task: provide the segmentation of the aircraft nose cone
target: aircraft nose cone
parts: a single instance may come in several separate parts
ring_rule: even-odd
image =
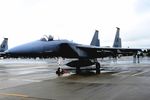
[[[13,48],[6,51],[5,52],[8,56],[9,57],[30,57],[28,58],[33,57],[44,57],[55,56],[57,52],[58,48],[57,50],[58,47],[52,43],[48,42],[34,41],[36,42],[33,42],[21,45]]]
[[[20,54],[25,53],[23,54],[36,52],[41,52],[43,48],[41,47],[43,46],[38,43],[36,43],[32,42],[34,43],[29,43],[18,46],[13,48],[6,51],[4,52],[11,54]]]
[[[15,48],[10,49],[4,52],[7,53],[27,53],[28,49],[26,50],[19,47],[15,47]]]

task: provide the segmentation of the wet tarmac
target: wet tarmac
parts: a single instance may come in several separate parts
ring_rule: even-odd
[[[132,57],[123,57],[117,60],[107,59],[99,60],[104,70],[103,70],[101,74],[97,75],[93,72],[84,73],[80,75],[77,75],[73,73],[68,73],[62,76],[58,76],[54,73],[58,67],[57,61],[53,59],[52,60],[46,59],[47,60],[20,59],[21,60],[15,59],[10,59],[0,60],[0,100],[148,100],[150,96],[150,61],[149,63],[150,58],[144,57],[146,58],[140,58],[140,63],[133,63]],[[61,67],[67,67],[62,64]]]

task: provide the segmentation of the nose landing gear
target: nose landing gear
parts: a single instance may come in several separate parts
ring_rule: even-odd
[[[56,72],[57,75],[59,76],[63,74],[64,74],[64,70],[59,67]]]

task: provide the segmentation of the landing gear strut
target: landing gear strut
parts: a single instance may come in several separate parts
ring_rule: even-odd
[[[96,62],[96,74],[100,74],[101,73],[100,66],[101,68],[100,63]]]
[[[76,67],[76,74],[80,74],[81,72],[81,71],[80,67]]]

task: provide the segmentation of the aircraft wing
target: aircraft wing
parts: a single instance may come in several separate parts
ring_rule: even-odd
[[[86,52],[87,55],[92,58],[99,58],[111,56],[115,56],[119,54],[136,54],[140,51],[143,51],[141,49],[133,48],[109,48],[94,46],[89,46],[79,45],[76,47],[80,49],[85,52]]]

